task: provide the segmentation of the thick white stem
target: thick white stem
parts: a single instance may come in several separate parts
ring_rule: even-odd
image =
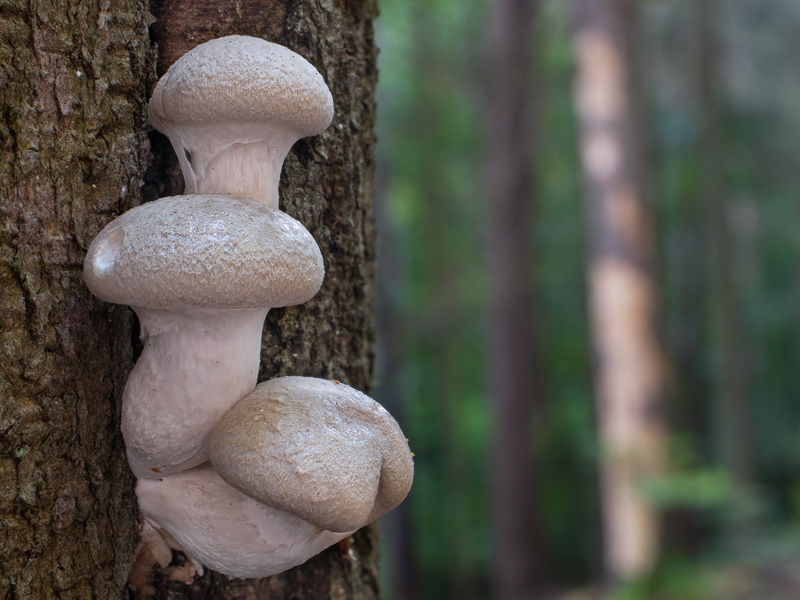
[[[140,320],[144,349],[129,378],[123,394],[122,427],[130,466],[137,478],[157,478],[193,467],[208,460],[208,439],[212,430],[226,412],[255,388],[258,374],[261,334],[268,308],[222,310],[218,309],[166,310],[134,308]]]
[[[283,163],[289,151],[300,135],[287,128],[261,123],[208,123],[177,126],[166,131],[177,155],[185,181],[187,194],[200,193],[227,194],[254,199],[275,209],[279,208],[278,188]]]
[[[197,193],[212,193],[229,194],[251,198],[277,209],[279,204],[278,192],[279,176],[285,154],[276,161],[269,143],[265,141],[243,144],[235,144],[209,159],[201,157],[205,163],[203,176],[197,178]],[[193,154],[192,162],[198,161]]]
[[[192,558],[213,569],[234,577],[260,578],[275,574],[300,564],[341,539],[349,536],[353,532],[335,533],[322,529],[288,513],[260,503],[238,491],[223,481],[210,464],[206,464],[157,480],[140,479],[136,489],[140,510],[144,516],[170,533]]]

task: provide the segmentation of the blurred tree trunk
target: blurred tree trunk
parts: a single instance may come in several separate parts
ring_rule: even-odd
[[[715,2],[711,0],[697,0],[695,7],[698,51],[697,72],[697,98],[701,121],[700,158],[702,168],[700,179],[700,202],[704,212],[703,228],[708,236],[707,272],[709,281],[708,308],[712,328],[711,339],[717,360],[713,366],[715,397],[715,415],[717,451],[723,463],[737,483],[745,483],[751,479],[753,470],[750,441],[747,387],[748,380],[745,335],[740,312],[737,306],[738,291],[734,277],[728,221],[729,205],[723,200],[719,156],[721,156],[717,91],[716,53],[717,49],[714,21]]]
[[[426,282],[426,306],[422,315],[414,315],[413,322],[407,322],[407,335],[419,356],[430,357],[427,363],[433,374],[426,379],[427,394],[436,400],[430,411],[430,425],[435,429],[436,449],[422,461],[433,458],[441,481],[436,481],[436,511],[441,517],[442,545],[447,551],[446,567],[435,573],[422,564],[418,565],[423,587],[445,597],[473,600],[480,597],[481,573],[475,568],[470,549],[472,523],[466,500],[471,492],[470,465],[464,458],[464,441],[462,434],[464,388],[458,384],[463,375],[463,352],[459,345],[466,317],[460,291],[464,287],[458,226],[463,210],[458,205],[460,200],[450,187],[451,182],[445,172],[451,158],[442,152],[452,138],[445,111],[453,110],[449,95],[455,79],[447,70],[461,68],[444,35],[437,28],[437,15],[426,4],[414,2],[409,9],[413,15],[415,42],[410,59],[415,77],[413,102],[408,109],[410,135],[423,142],[416,147],[418,193],[424,201],[420,209],[424,217],[419,220],[418,240],[425,246],[417,253],[425,262],[425,271],[418,277]]]
[[[488,58],[489,94],[486,105],[487,147],[486,179],[491,281],[491,341],[490,386],[494,407],[492,507],[494,597],[505,600],[539,597],[545,585],[547,571],[538,497],[540,467],[536,452],[546,399],[537,339],[536,310],[533,294],[532,241],[534,198],[535,101],[531,92],[533,85],[532,35],[537,2],[533,0],[494,0],[490,5]]]
[[[643,176],[639,143],[640,127],[634,67],[632,63],[636,0],[580,0],[574,42],[578,65],[576,104],[581,127],[580,142],[586,189],[589,240],[589,303],[596,368],[596,392],[602,452],[601,485],[605,539],[604,558],[608,575],[615,580],[641,576],[653,567],[658,557],[661,533],[659,515],[640,489],[647,478],[662,473],[666,463],[667,431],[663,407],[666,377],[665,361],[656,330],[658,294],[652,271],[654,236],[644,200]]]
[[[404,431],[409,431],[404,423],[407,389],[403,360],[408,325],[403,322],[400,300],[404,283],[408,278],[407,269],[402,256],[403,246],[396,227],[388,213],[386,186],[386,171],[392,167],[388,164],[382,168],[379,160],[376,177],[375,214],[377,233],[376,308],[376,387],[374,397],[397,419]],[[419,568],[414,556],[412,542],[413,528],[410,504],[407,500],[381,519],[382,530],[385,534],[383,547],[386,554],[384,574],[389,598],[393,600],[416,600],[422,596]]]
[[[60,0],[0,1],[0,51],[2,58],[0,145],[0,320],[0,598],[17,599],[127,598],[125,584],[138,534],[138,517],[119,428],[121,391],[136,356],[135,321],[129,308],[105,304],[90,296],[82,281],[82,261],[91,240],[108,221],[142,201],[180,191],[165,143],[154,134],[153,159],[148,162],[146,103],[156,78],[156,41],[159,73],[188,49],[211,38],[234,33],[258,35],[291,47],[314,63],[331,87],[337,112],[332,127],[320,136],[299,142],[287,160],[282,178],[282,208],[303,222],[317,240],[325,257],[326,279],[320,294],[303,306],[271,311],[265,328],[261,378],[290,374],[336,378],[369,392],[372,368],[373,183],[375,52],[372,35],[373,1],[367,0],[331,5],[303,0],[215,1],[105,0],[95,3]],[[335,548],[285,574],[258,581],[233,580],[210,571],[190,586],[156,577],[157,598],[377,598],[375,529],[368,528],[356,535],[350,556]],[[150,11],[158,18],[149,35]]]

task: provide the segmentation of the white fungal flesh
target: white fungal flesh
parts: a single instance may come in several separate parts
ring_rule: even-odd
[[[115,230],[101,242],[96,252],[94,260],[94,264],[96,271],[102,275],[112,268],[116,260],[124,245],[125,239],[125,234],[124,229],[120,228]]]
[[[234,405],[253,390],[257,381],[262,327],[268,309],[186,310],[164,310],[135,308],[139,318],[144,349],[127,382],[123,397],[122,427],[130,466],[137,478],[156,478],[188,469],[208,460],[208,439],[213,428]]]
[[[167,125],[163,128],[177,154],[186,185],[186,193],[219,193],[251,198],[275,209],[279,208],[278,189],[281,169],[284,161],[293,144],[302,137],[299,133],[276,125],[260,123],[231,123],[217,122],[207,124]]]
[[[208,463],[159,480],[139,480],[136,489],[140,509],[143,515],[168,531],[181,545],[189,555],[207,567],[234,577],[253,578],[270,576],[301,564],[331,545],[354,532],[335,533],[322,529],[285,512],[257,502],[225,483]]]

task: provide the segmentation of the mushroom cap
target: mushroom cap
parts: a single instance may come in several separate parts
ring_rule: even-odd
[[[168,197],[133,208],[107,225],[91,244],[84,263],[84,279],[91,292],[102,300],[144,308],[171,309],[196,308],[248,308],[288,306],[305,302],[319,290],[324,274],[323,260],[316,242],[302,224],[282,212],[250,199],[218,195],[193,195]]]
[[[169,124],[194,124],[224,121],[247,122],[270,122],[283,125],[297,132],[300,137],[315,135],[325,130],[333,117],[333,102],[331,94],[319,72],[304,58],[285,47],[257,38],[245,36],[229,36],[212,40],[199,45],[175,62],[157,84],[149,105],[149,118],[153,126],[161,132],[169,129]]]
[[[359,391],[338,382],[305,377],[282,377],[262,383],[224,416],[211,435],[210,450],[212,463],[222,478],[235,488],[263,503],[293,514],[326,530],[340,532],[355,530],[371,522],[400,503],[407,495],[413,479],[413,460],[407,441],[395,419],[379,404]]]

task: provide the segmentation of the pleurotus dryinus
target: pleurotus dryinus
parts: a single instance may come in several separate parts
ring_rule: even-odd
[[[212,462],[159,479],[140,479],[136,489],[142,514],[174,537],[191,557],[211,568],[236,577],[265,577],[297,565],[392,509],[407,496],[413,477],[413,463],[409,447],[396,421],[378,403],[349,386],[315,378],[286,377],[264,382],[232,409],[215,428],[211,444]]]
[[[134,208],[109,224],[92,243],[84,263],[84,278],[90,290],[103,300],[132,306],[139,317],[144,349],[129,378],[123,396],[122,426],[130,465],[136,477],[159,477],[198,465],[208,459],[208,437],[212,428],[235,403],[253,390],[257,380],[262,326],[269,308],[303,303],[318,291],[324,275],[323,259],[313,238],[301,224],[284,213],[249,199],[210,195],[169,197]]]
[[[319,72],[302,57],[282,46],[248,36],[229,36],[200,44],[175,62],[158,82],[149,106],[149,120],[154,127],[169,137],[179,159],[185,180],[187,193],[219,193],[250,197],[278,209],[278,183],[283,162],[293,144],[300,138],[321,133],[330,125],[333,114],[332,96]]]
[[[122,426],[130,466],[138,479],[137,495],[145,524],[143,544],[159,544],[157,530],[164,529],[198,562],[234,577],[263,577],[293,567],[397,505],[408,493],[414,473],[408,444],[394,419],[373,400],[345,385],[311,378],[286,377],[256,387],[262,326],[269,308],[303,303],[318,291],[325,271],[318,246],[302,225],[277,209],[280,170],[286,154],[297,139],[323,131],[331,121],[334,104],[321,76],[307,61],[287,49],[259,39],[233,36],[202,44],[177,61],[157,85],[149,110],[152,125],[168,135],[177,153],[189,195],[166,198],[137,207],[110,223],[91,244],[83,268],[88,288],[102,300],[130,305],[139,317],[144,348],[123,392]],[[148,554],[163,563],[170,554],[168,545]]]

